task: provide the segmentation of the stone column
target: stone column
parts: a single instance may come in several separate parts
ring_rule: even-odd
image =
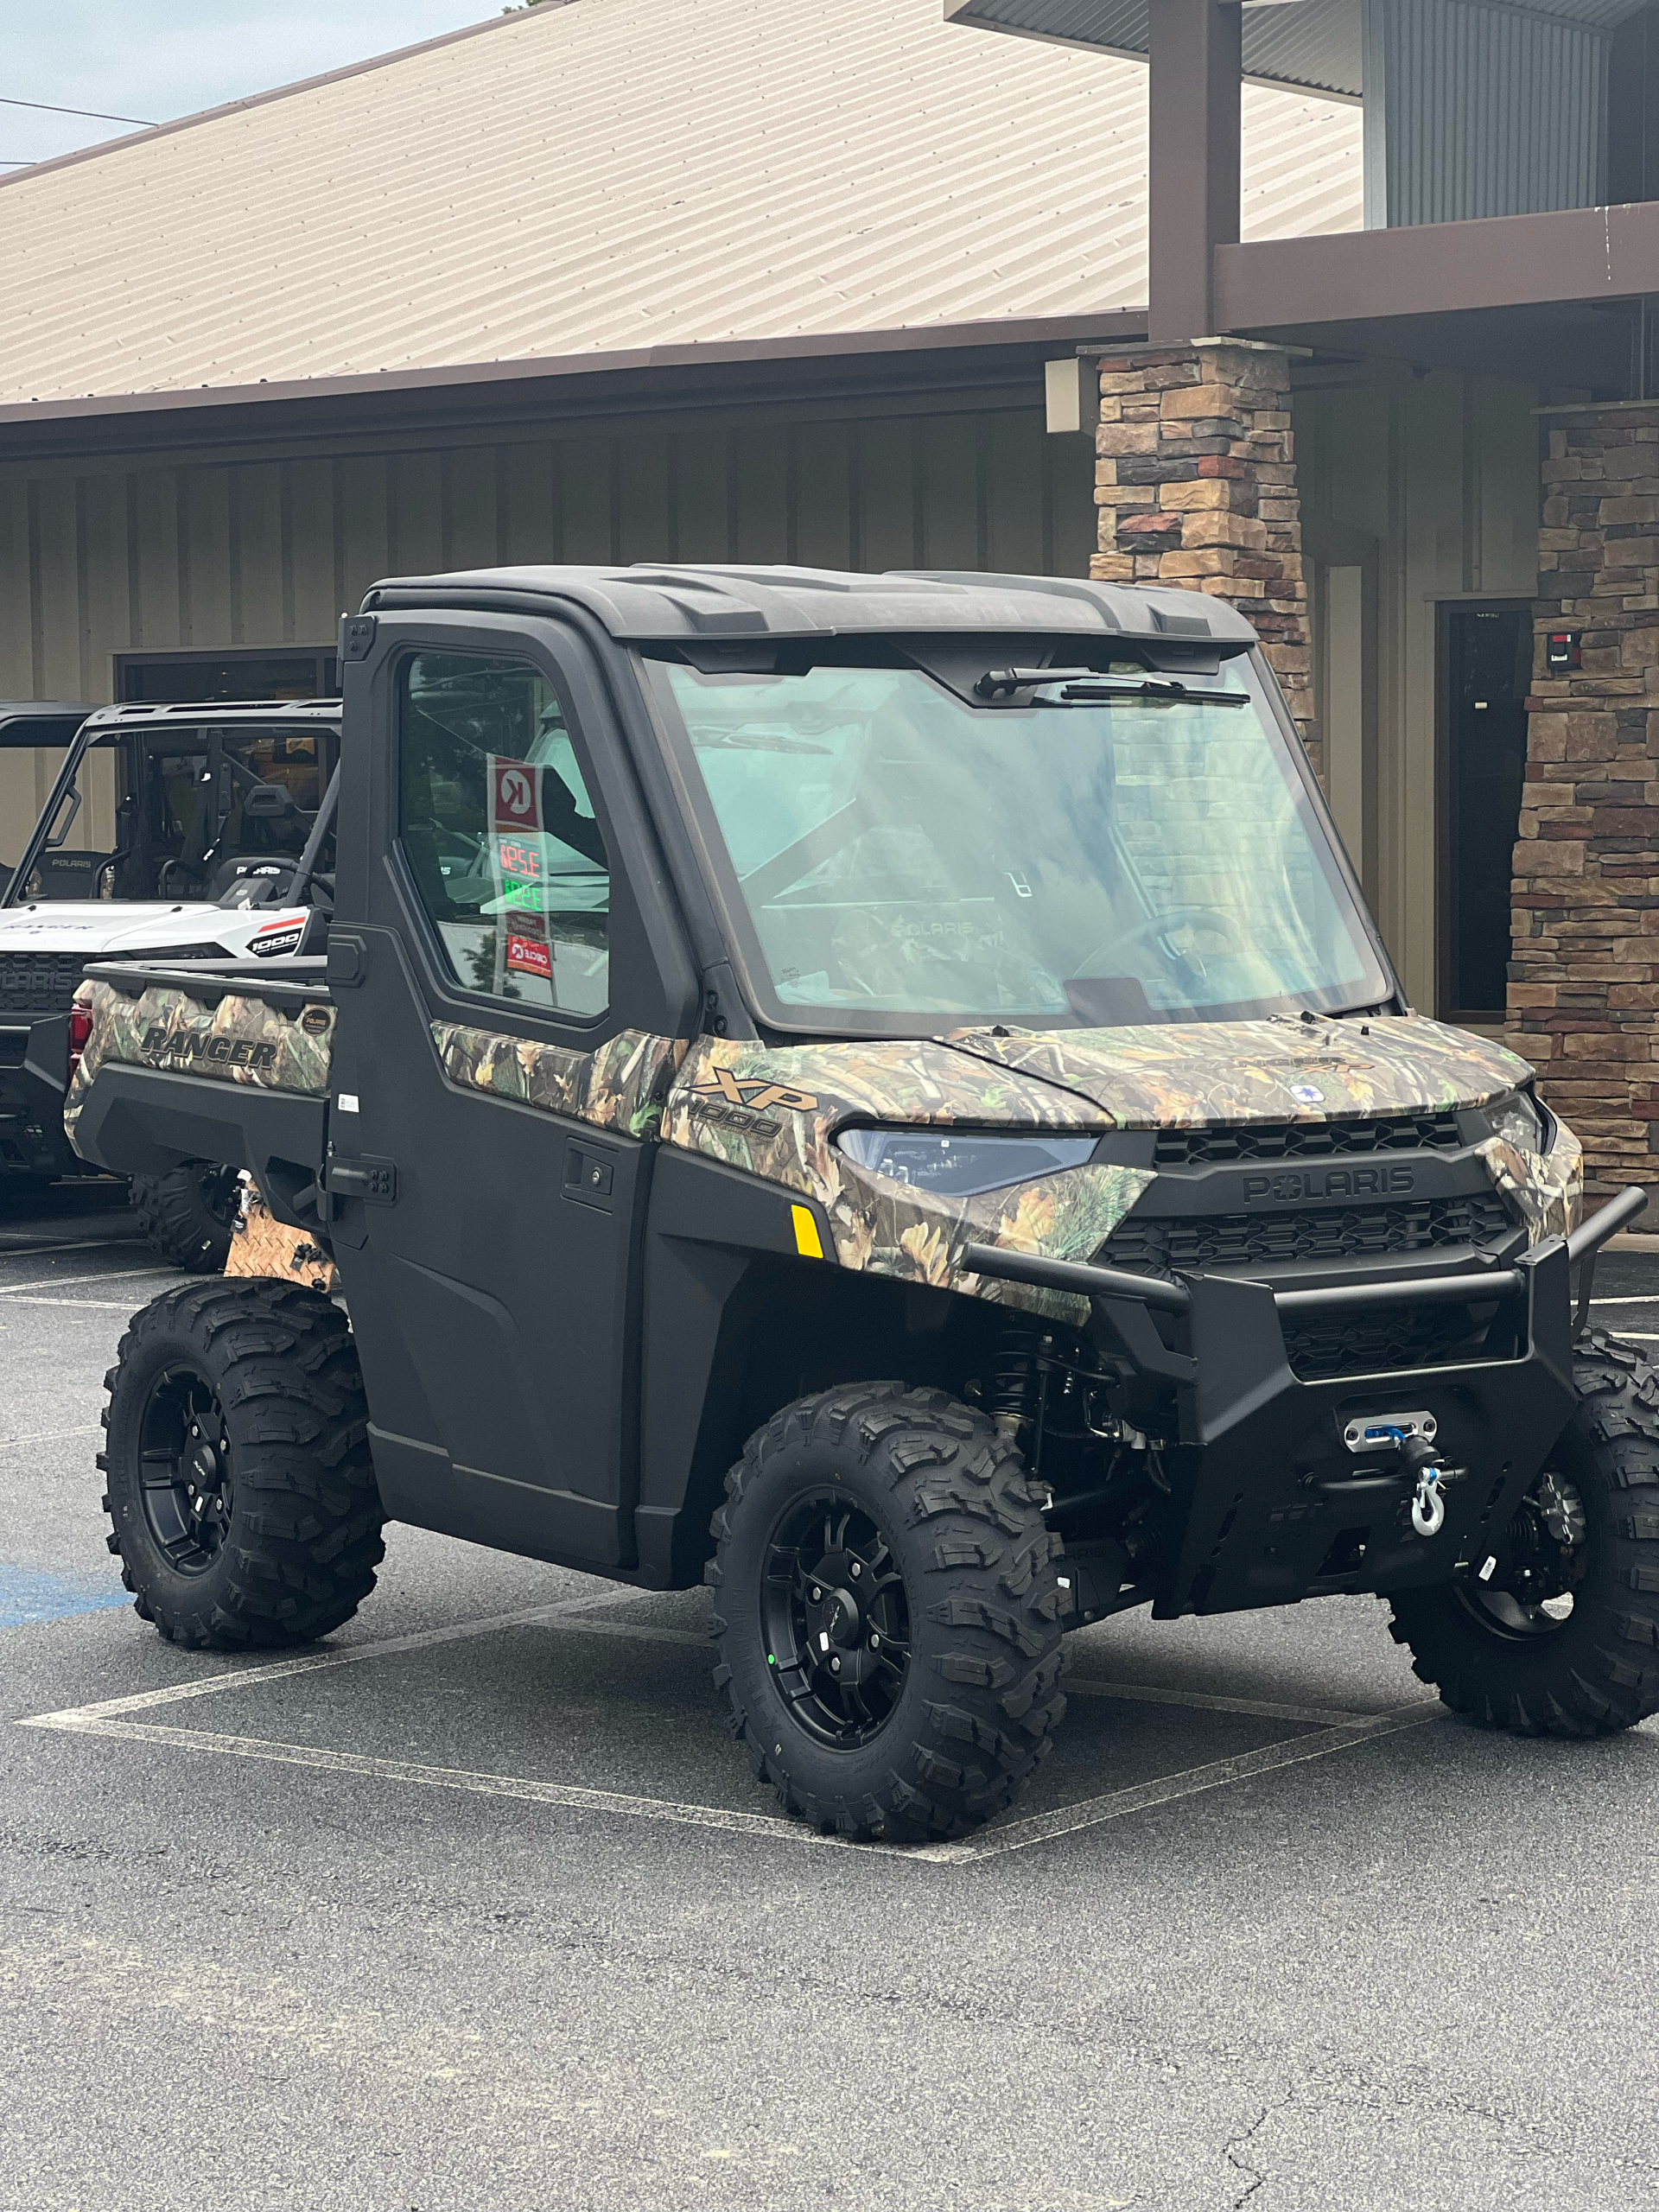
[[[1096,498],[1099,509],[1099,547],[1090,572],[1098,581],[1165,583],[1230,599],[1258,631],[1316,770],[1322,771],[1322,748],[1313,715],[1307,614],[1289,400],[1289,359],[1284,350],[1238,340],[1198,339],[1169,347],[1135,346],[1102,356]]]
[[[1543,474],[1535,667],[1529,703],[1529,755],[1515,864],[1508,1040],[1540,1070],[1540,1089],[1583,1139],[1591,1190],[1659,1179],[1651,1154],[1659,1135],[1659,1061],[1653,1015],[1659,1006],[1659,406],[1614,404],[1553,417]],[[1544,641],[1552,630],[1580,632],[1580,666],[1550,673]]]

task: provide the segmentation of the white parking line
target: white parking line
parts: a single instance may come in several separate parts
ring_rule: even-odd
[[[1314,1708],[1245,1699],[1235,1699],[1186,1690],[1087,1677],[1069,1672],[1059,1685],[1068,1697],[1077,1694],[1186,1707],[1197,1709],[1338,1727],[1351,1727],[1366,1723],[1376,1716],[1346,1709]]]
[[[118,1300],[91,1299],[72,1299],[40,1295],[20,1295],[10,1300],[10,1304],[64,1307],[91,1312],[109,1311],[132,1314],[135,1310],[132,1300]]]
[[[1593,1299],[1592,1302],[1592,1309],[1606,1306],[1659,1304],[1659,1292],[1644,1295],[1625,1295]]]
[[[487,1796],[509,1797],[569,1809],[592,1811],[762,1836],[774,1841],[868,1849],[823,1835],[796,1821],[713,1807],[646,1798],[527,1778],[442,1768],[268,1740],[139,1722],[78,1719],[50,1715],[22,1725],[61,1726],[79,1733],[126,1738],[180,1749],[202,1751]],[[887,1847],[887,1855],[912,1857],[917,1854]]]
[[[1425,1699],[1376,1716],[1224,1759],[988,1830],[968,1842],[931,1847],[909,1855],[960,1862],[997,1857],[1135,1813],[1297,1763],[1325,1756],[1446,1715],[1440,1700]]]
[[[163,1267],[118,1270],[107,1270],[79,1275],[59,1276],[17,1284],[0,1283],[0,1296],[7,1297],[42,1291],[68,1288],[84,1284],[133,1281],[161,1277],[177,1281],[175,1271]]]
[[[249,1758],[588,1811],[720,1830],[793,1844],[858,1850],[917,1863],[960,1865],[997,1857],[1173,1801],[1346,1749],[1441,1714],[1438,1701],[1426,1699],[1378,1714],[1344,1713],[1148,1686],[1079,1680],[1067,1686],[1085,1694],[1326,1724],[1319,1731],[987,1830],[972,1840],[909,1848],[851,1844],[782,1817],[613,1792],[501,1774],[483,1773],[125,1718],[171,1704],[528,1625],[544,1625],[661,1642],[706,1645],[707,1639],[692,1631],[582,1618],[618,1602],[608,1592],[336,1650],[308,1654],[21,1719],[22,1726]]]
[[[0,1259],[45,1256],[61,1252],[98,1249],[141,1249],[143,1243],[141,1236],[115,1238],[104,1238],[21,1246],[9,1244],[0,1238]]]

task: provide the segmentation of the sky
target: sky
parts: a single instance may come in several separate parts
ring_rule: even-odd
[[[145,122],[162,122],[339,67],[486,19],[499,12],[502,0],[130,0],[122,7],[104,0],[4,0],[0,8],[0,162],[41,160],[122,135],[127,124],[35,111],[12,103],[27,101],[99,111]]]

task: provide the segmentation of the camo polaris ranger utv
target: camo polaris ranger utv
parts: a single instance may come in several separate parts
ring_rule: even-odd
[[[1569,1276],[1642,1199],[1628,1192],[1580,1229],[1580,1151],[1510,1054],[1406,1007],[1250,630],[1217,599],[1017,577],[645,569],[502,570],[384,584],[347,624],[337,905],[325,964],[92,969],[92,1031],[70,1101],[80,1150],[124,1173],[211,1155],[251,1171],[265,1214],[230,1280],[171,1290],[135,1318],[110,1381],[106,1506],[137,1610],[181,1644],[238,1649],[324,1636],[371,1591],[388,1516],[652,1588],[713,1584],[716,1672],[736,1734],[787,1808],[852,1837],[957,1836],[1012,1802],[1059,1719],[1065,1630],[1142,1603],[1166,1618],[1372,1592],[1446,1700],[1482,1724],[1576,1735],[1624,1727],[1659,1707],[1659,1389],[1636,1352],[1575,1327]]]

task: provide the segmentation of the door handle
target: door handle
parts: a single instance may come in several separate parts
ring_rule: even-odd
[[[615,1154],[574,1141],[568,1143],[563,1179],[563,1196],[604,1210],[610,1210],[613,1199]]]
[[[393,1161],[364,1157],[350,1161],[330,1160],[326,1169],[325,1187],[331,1195],[359,1198],[371,1203],[395,1204],[398,1173]]]

